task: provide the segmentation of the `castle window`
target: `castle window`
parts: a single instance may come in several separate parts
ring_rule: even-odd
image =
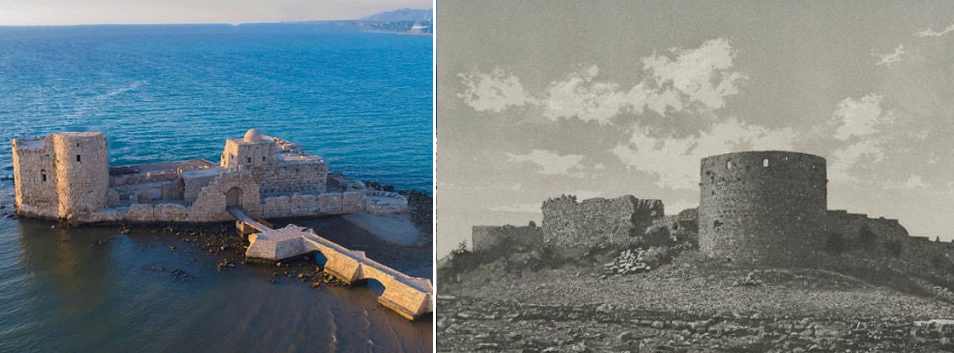
[[[247,157],[247,163],[251,163],[251,157]]]
[[[41,169],[40,174],[41,172],[41,180],[42,182],[46,182],[47,181],[47,177],[45,169]]]
[[[76,155],[76,160],[77,162],[81,162],[81,157],[80,155]]]
[[[769,165],[769,159],[763,159],[763,167],[768,167]]]
[[[724,224],[719,220],[715,220],[713,223],[713,227],[716,228],[718,228],[722,226]]]
[[[726,165],[727,170],[728,169],[732,169],[733,167],[733,163],[730,161],[728,161]]]
[[[264,162],[266,161],[266,157],[264,155],[262,158],[263,163]]]

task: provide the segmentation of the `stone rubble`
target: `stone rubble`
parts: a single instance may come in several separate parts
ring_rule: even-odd
[[[650,271],[652,268],[649,264],[645,262],[644,256],[647,251],[641,248],[623,250],[618,257],[616,257],[613,262],[604,265],[603,273],[606,275],[625,275],[641,273]]]

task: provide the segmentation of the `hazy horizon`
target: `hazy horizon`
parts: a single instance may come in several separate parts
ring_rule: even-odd
[[[81,4],[63,0],[49,0],[27,1],[20,0],[6,1],[0,0],[0,27],[23,26],[71,26],[94,25],[153,25],[230,24],[317,21],[352,20],[364,16],[386,11],[392,11],[404,8],[429,10],[433,8],[432,2],[423,0],[363,0],[358,2],[341,0],[321,2],[298,0],[279,0],[266,3],[252,0],[213,0],[197,3],[186,0],[166,0],[158,4],[139,0],[128,1],[114,0],[95,0]]]

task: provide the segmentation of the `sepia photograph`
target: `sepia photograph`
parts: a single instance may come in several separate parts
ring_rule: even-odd
[[[14,0],[0,3],[0,201],[0,352],[430,352],[434,351],[433,182],[433,3],[429,0],[308,1],[300,0],[256,1],[114,1]]]
[[[442,0],[437,3],[435,94],[437,352],[954,352],[954,168],[954,4],[949,2],[837,1],[476,1]]]

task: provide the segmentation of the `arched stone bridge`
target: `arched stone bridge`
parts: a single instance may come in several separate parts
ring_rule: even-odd
[[[312,229],[291,225],[278,229],[273,229],[247,216],[239,208],[229,207],[229,212],[237,218],[236,225],[242,235],[249,234],[250,244],[245,257],[277,261],[314,252],[321,252],[327,259],[324,270],[347,283],[352,284],[372,279],[377,280],[385,287],[385,291],[378,299],[379,303],[397,312],[405,318],[412,320],[433,312],[433,289],[430,279],[411,277],[388,267],[366,257],[364,252],[350,250],[317,235]]]

